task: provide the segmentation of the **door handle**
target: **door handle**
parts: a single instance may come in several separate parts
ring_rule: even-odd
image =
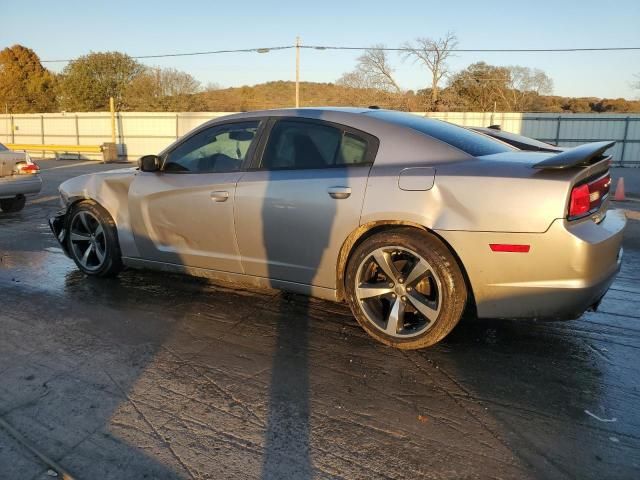
[[[227,191],[214,191],[212,192],[211,193],[211,199],[217,202],[222,202],[226,201],[229,197],[229,192]]]
[[[339,199],[344,199],[348,198],[351,194],[351,188],[349,187],[345,187],[338,186],[334,187],[331,187],[327,189],[328,193],[332,198]]]

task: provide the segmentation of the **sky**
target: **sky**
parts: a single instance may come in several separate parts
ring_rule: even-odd
[[[70,59],[95,51],[120,51],[132,55],[144,55],[291,45],[299,35],[303,45],[323,45],[368,46],[379,44],[395,47],[418,37],[438,38],[450,31],[457,35],[460,48],[551,48],[640,47],[640,0],[594,1],[538,0],[534,2],[450,1],[336,1],[332,0],[312,1],[231,1],[63,0],[0,0],[0,48],[19,43],[35,50],[42,60]],[[544,70],[554,81],[554,95],[639,98],[640,91],[631,87],[640,71],[640,54],[639,50],[618,52],[540,53],[459,53],[449,61],[450,70],[455,71],[482,60],[494,65],[520,65]],[[295,50],[284,50],[265,53],[238,53],[145,60],[145,64],[179,69],[188,72],[204,84],[215,83],[222,87],[250,85],[272,80],[293,80],[295,76]],[[301,50],[301,81],[332,82],[355,67],[358,51]],[[390,57],[399,84],[406,89],[424,88],[429,82],[427,70],[391,52]],[[44,63],[49,69],[60,71],[65,63]]]

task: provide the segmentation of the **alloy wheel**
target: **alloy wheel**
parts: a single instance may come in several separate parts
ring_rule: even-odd
[[[442,287],[440,278],[428,262],[417,253],[401,246],[389,246],[374,250],[361,263],[356,274],[356,297],[364,315],[373,326],[390,336],[402,339],[414,337],[427,331],[435,324],[441,309],[441,297]]]
[[[71,222],[70,231],[70,243],[73,254],[82,267],[90,271],[94,271],[100,269],[105,262],[106,254],[106,239],[104,230],[102,225],[95,215],[90,212],[85,210],[81,210],[74,215]]]

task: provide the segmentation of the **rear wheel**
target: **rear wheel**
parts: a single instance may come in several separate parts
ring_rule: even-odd
[[[121,256],[115,223],[107,211],[92,201],[83,201],[76,206],[70,214],[68,239],[68,250],[79,269],[89,275],[102,277],[115,276],[122,268]]]
[[[23,195],[18,195],[13,198],[0,200],[0,208],[3,212],[7,213],[11,213],[20,211],[24,208],[26,201],[26,197]]]
[[[456,260],[446,246],[436,236],[411,228],[400,228],[372,236],[363,242],[353,254],[348,264],[346,275],[346,288],[347,298],[354,315],[362,327],[373,337],[382,343],[402,349],[418,349],[435,344],[447,335],[460,320],[467,301],[467,291],[464,278]]]

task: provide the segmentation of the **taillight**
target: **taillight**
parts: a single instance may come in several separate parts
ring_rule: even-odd
[[[34,163],[20,162],[15,164],[14,171],[17,175],[28,174],[34,174],[39,172],[39,166]]]
[[[576,186],[572,189],[570,199],[568,215],[569,219],[572,219],[584,216],[598,209],[601,205],[604,198],[608,195],[611,183],[611,178],[609,172],[603,176],[596,179],[590,182]]]

